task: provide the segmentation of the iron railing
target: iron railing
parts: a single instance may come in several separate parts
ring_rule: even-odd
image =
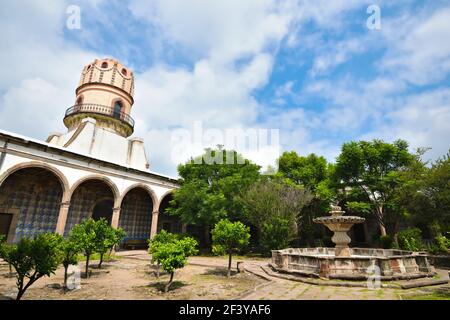
[[[102,115],[106,115],[123,121],[129,125],[134,129],[134,119],[128,114],[124,112],[119,112],[112,107],[108,106],[101,105],[95,104],[79,104],[71,107],[67,109],[65,113],[65,117],[79,113],[92,113]]]

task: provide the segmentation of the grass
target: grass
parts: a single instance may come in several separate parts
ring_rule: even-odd
[[[421,292],[416,294],[402,295],[402,299],[407,300],[450,300],[450,291],[448,287],[442,287],[444,288],[440,288],[432,290],[427,290],[428,292],[421,291],[423,292]]]
[[[110,256],[109,254],[105,254],[104,257],[103,261],[106,262],[110,261],[111,260],[118,260],[123,258],[121,256],[117,256],[113,254]],[[95,253],[90,256],[90,261],[100,260],[100,254],[96,253]],[[81,253],[78,257],[78,261],[86,261],[86,256],[82,254]]]

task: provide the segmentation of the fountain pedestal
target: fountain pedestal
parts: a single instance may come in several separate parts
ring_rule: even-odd
[[[349,244],[351,240],[347,233],[354,224],[358,223],[362,223],[366,220],[364,218],[355,216],[343,216],[344,213],[339,206],[332,206],[332,210],[330,212],[331,216],[327,217],[320,217],[313,220],[316,223],[324,224],[327,227],[334,232],[334,234],[331,240],[335,243],[335,256],[344,257],[349,257],[350,253]]]

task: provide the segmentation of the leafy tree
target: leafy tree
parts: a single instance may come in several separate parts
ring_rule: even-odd
[[[223,219],[217,223],[212,231],[213,244],[218,246],[222,246],[229,256],[228,266],[227,277],[230,277],[231,270],[232,256],[233,252],[238,250],[247,245],[248,245],[250,237],[249,228],[239,221],[235,222],[231,222],[227,219]]]
[[[260,167],[245,159],[235,151],[229,150],[225,150],[220,147],[213,150],[207,148],[203,155],[199,157],[193,158],[185,164],[179,165],[178,170],[181,180],[181,187],[174,192],[173,198],[167,211],[168,213],[181,218],[182,222],[194,225],[202,225],[206,226],[206,241],[209,245],[209,227],[224,218],[235,219],[240,218],[244,210],[242,204],[235,199],[241,192],[247,188],[260,177]],[[216,160],[213,164],[212,158]],[[229,160],[234,158],[234,162]]]
[[[100,254],[100,258],[98,268],[101,268],[103,262],[104,254],[111,250],[111,249],[116,243],[116,234],[115,229],[111,227],[106,219],[102,218],[95,222],[95,226],[94,230],[95,234],[95,251]]]
[[[306,204],[302,210],[302,214],[298,221],[298,227],[301,231],[300,236],[307,239],[311,243],[320,229],[317,224],[312,222],[315,217],[326,215],[329,210],[330,203],[335,196],[336,191],[333,186],[330,176],[334,169],[334,165],[328,164],[324,157],[313,154],[306,156],[300,156],[294,151],[283,153],[278,160],[279,170],[277,176],[284,178],[285,182],[292,185],[301,186],[311,192],[313,196],[310,202]]]
[[[156,259],[155,252],[158,250],[159,246],[163,244],[176,242],[178,240],[178,236],[175,234],[170,233],[165,230],[161,230],[160,232],[156,234],[153,238],[148,240],[149,247],[148,251],[151,256],[152,256],[152,263],[156,262],[157,263],[156,270],[156,277],[159,278],[160,262]]]
[[[121,228],[112,228],[114,232],[114,234],[112,244],[110,248],[109,249],[109,256],[111,256],[112,252],[116,246],[117,247],[121,243],[126,236],[126,232]]]
[[[49,276],[54,273],[61,261],[60,245],[63,237],[55,234],[47,233],[38,235],[34,239],[22,238],[17,244],[8,246],[7,250],[3,249],[0,253],[2,258],[13,266],[16,271],[18,293],[16,299],[20,300],[28,288],[39,279],[45,276]]]
[[[165,285],[164,292],[168,292],[173,281],[175,270],[182,268],[186,265],[188,256],[196,254],[197,250],[196,248],[198,244],[196,240],[189,237],[185,237],[185,238],[172,241],[164,242],[159,243],[155,248],[153,255],[154,259],[161,265],[164,270],[170,274],[169,282]]]
[[[68,274],[68,267],[71,265],[77,265],[78,263],[78,256],[81,250],[81,249],[78,244],[73,241],[68,239],[65,239],[61,242],[60,247],[62,258],[62,262],[64,269],[64,287],[67,291],[68,287],[67,286]]]
[[[96,232],[97,228],[96,225],[96,221],[92,219],[87,219],[81,223],[74,226],[71,231],[69,235],[69,239],[77,245],[83,251],[86,258],[85,272],[87,279],[89,276],[89,266],[90,258],[97,248],[97,236]]]
[[[260,231],[260,244],[264,253],[270,253],[270,250],[284,248],[292,241],[297,234],[297,222],[305,205],[309,203],[313,197],[310,192],[301,187],[294,184],[288,184],[277,179],[264,179],[252,185],[243,195],[241,200],[245,205],[247,209],[247,214],[246,218]]]
[[[379,225],[381,236],[386,236],[386,218],[385,209],[391,208],[392,211],[396,212],[396,202],[395,197],[400,186],[399,179],[400,172],[404,170],[412,163],[414,156],[408,152],[408,143],[402,140],[398,140],[393,143],[387,143],[380,140],[351,142],[343,144],[341,153],[337,159],[335,174],[336,181],[341,183],[341,188],[345,193],[349,186],[350,192],[357,193],[361,196],[364,196],[364,203],[370,207],[370,211],[374,213]]]

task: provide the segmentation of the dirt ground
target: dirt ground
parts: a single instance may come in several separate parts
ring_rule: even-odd
[[[150,263],[149,255],[144,251],[117,252],[118,259],[105,263],[102,269],[95,268],[95,261],[92,262],[92,274],[89,279],[81,278],[81,289],[70,291],[65,294],[61,287],[63,280],[63,269],[59,268],[55,275],[38,280],[25,294],[23,299],[57,299],[112,300],[120,299],[129,300],[156,299],[184,299],[188,300],[203,299],[209,300],[220,299],[226,300],[237,299],[270,300],[274,299],[315,300],[367,300],[428,299],[450,299],[450,285],[403,290],[386,288],[375,290],[363,288],[324,286],[313,285],[269,276],[263,272],[260,266],[268,261],[264,259],[251,259],[244,257],[238,257],[233,261],[234,272],[230,280],[226,276],[227,257],[190,257],[188,265],[184,268],[176,271],[171,291],[165,294],[161,291],[168,280],[168,275],[162,274],[158,280],[155,275],[155,268]],[[8,277],[8,266],[0,263],[0,299],[10,299],[16,297],[15,277]],[[246,273],[237,273],[236,268],[237,261],[245,261]],[[79,267],[84,271],[84,262],[80,262]]]
[[[150,263],[149,256],[143,255],[141,256],[124,256],[117,260],[105,263],[101,270],[92,267],[92,274],[89,279],[81,278],[81,289],[75,290],[65,293],[61,287],[63,280],[63,269],[59,268],[55,274],[50,277],[41,278],[32,286],[26,292],[22,299],[72,299],[95,300],[109,300],[122,299],[127,300],[156,299],[232,299],[261,283],[261,279],[249,273],[243,274],[234,273],[229,280],[226,276],[226,268],[214,266],[188,265],[184,268],[176,271],[171,290],[165,294],[161,291],[170,277],[163,273],[158,280],[155,275],[154,268]],[[17,293],[15,286],[15,277],[8,277],[9,267],[3,264],[0,268],[0,299],[15,297]],[[79,267],[84,271],[84,262],[80,262]],[[91,265],[95,266],[95,260]]]

